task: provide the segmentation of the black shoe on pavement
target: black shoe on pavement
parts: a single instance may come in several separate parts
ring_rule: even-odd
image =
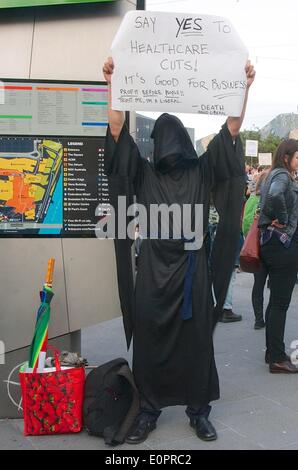
[[[254,329],[257,330],[259,330],[265,328],[265,324],[264,320],[256,320],[254,325]]]
[[[206,416],[202,415],[198,416],[190,419],[190,426],[196,430],[196,434],[201,440],[206,441],[212,441],[217,439],[217,434],[215,429],[212,424],[207,418]]]
[[[236,314],[230,309],[223,309],[223,313],[221,318],[219,320],[220,322],[225,323],[241,321],[242,320],[242,316],[238,314]]]
[[[150,432],[152,432],[156,427],[156,421],[150,421],[143,419],[137,419],[130,431],[125,440],[126,443],[133,444],[138,444],[144,442],[147,438]]]

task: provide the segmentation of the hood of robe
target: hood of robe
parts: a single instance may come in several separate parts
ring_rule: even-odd
[[[155,169],[156,169],[163,173],[167,173],[174,169],[186,167],[191,163],[198,160],[198,157],[192,143],[189,135],[186,129],[180,120],[175,116],[164,113],[156,121],[151,136],[154,141],[154,152],[153,157]]]

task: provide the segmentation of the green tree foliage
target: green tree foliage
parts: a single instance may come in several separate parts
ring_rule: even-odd
[[[277,136],[273,134],[269,134],[269,136],[265,139],[261,140],[259,144],[259,152],[264,153],[268,153],[270,152],[274,154],[276,150],[282,139],[281,139]]]
[[[244,131],[240,132],[240,136],[244,147],[245,149],[245,141],[248,140],[258,140],[260,143],[261,137],[261,135],[259,130],[254,131],[250,130],[242,130]]]

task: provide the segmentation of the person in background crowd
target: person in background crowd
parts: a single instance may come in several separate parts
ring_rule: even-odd
[[[223,308],[222,315],[219,319],[220,322],[225,323],[237,322],[242,320],[242,315],[236,314],[233,310],[233,297],[234,287],[236,280],[236,274],[239,269],[240,265],[240,255],[241,249],[243,245],[244,240],[242,232],[240,232],[239,237],[239,243],[234,267],[230,281],[226,297]]]
[[[252,291],[252,302],[255,318],[254,328],[257,330],[265,328],[265,323],[263,314],[264,294],[264,288],[268,274],[268,270],[263,263],[260,268],[254,275],[254,283]],[[242,225],[242,230],[245,237],[246,237],[248,233],[258,209],[260,200],[260,191],[261,185],[267,175],[269,170],[264,170],[257,174],[255,192],[251,192],[250,196],[245,205],[245,207]]]
[[[280,144],[274,156],[272,167],[261,189],[260,214],[259,218],[261,253],[262,262],[269,273],[270,287],[270,299],[265,318],[266,328],[266,351],[265,360],[269,365],[270,373],[298,373],[298,369],[290,360],[285,351],[284,336],[287,311],[290,303],[297,276],[298,264],[298,232],[297,228],[298,214],[298,188],[295,181],[295,173],[298,169],[298,141],[293,139],[287,139]]]

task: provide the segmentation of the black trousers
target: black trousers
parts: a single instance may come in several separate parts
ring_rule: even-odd
[[[263,315],[264,293],[264,289],[266,281],[268,274],[268,270],[266,266],[262,262],[260,269],[254,275],[254,283],[252,291],[252,303],[256,322],[263,320]]]
[[[152,405],[141,395],[140,400],[140,411],[139,415],[141,419],[151,422],[156,422],[162,412],[162,410],[156,408]],[[212,408],[208,403],[195,408],[189,405],[186,407],[185,412],[187,416],[191,419],[200,416],[204,416],[208,418]]]
[[[293,240],[289,248],[285,248],[275,235],[273,234],[272,238],[265,245],[261,247],[261,257],[265,267],[268,270],[270,283],[270,300],[266,312],[266,346],[269,353],[270,362],[283,362],[286,358],[284,336],[287,310],[290,304],[292,293],[296,282],[298,266],[298,244]]]
[[[191,418],[195,418],[200,416],[204,416],[208,418],[212,408],[209,404],[195,409],[189,406],[185,409],[185,412],[187,416],[191,419]],[[162,411],[163,410],[158,410],[151,408],[143,408],[141,407],[139,415],[140,419],[149,422],[156,422],[160,415]]]

